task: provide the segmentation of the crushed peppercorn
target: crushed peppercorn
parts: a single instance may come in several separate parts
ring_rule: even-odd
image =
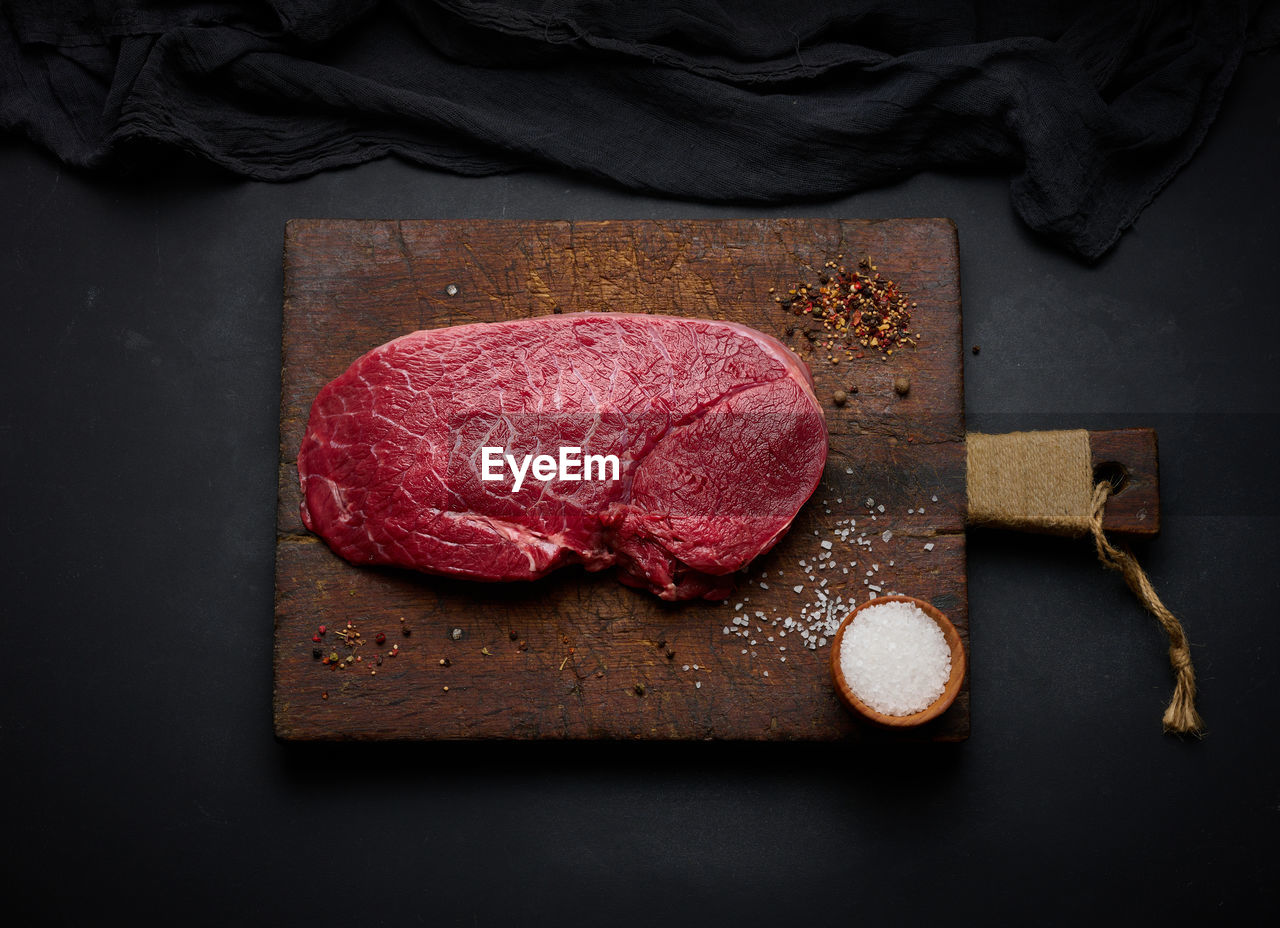
[[[798,283],[787,289],[787,297],[773,297],[781,307],[796,316],[807,316],[821,323],[821,331],[805,329],[802,333],[814,346],[828,352],[827,358],[832,364],[865,356],[861,349],[870,348],[886,357],[899,348],[916,346],[920,333],[910,332],[911,310],[917,306],[892,280],[883,279],[869,257],[865,257],[851,270],[835,261],[827,261],[817,284]],[[792,325],[787,331],[790,335],[796,329]]]

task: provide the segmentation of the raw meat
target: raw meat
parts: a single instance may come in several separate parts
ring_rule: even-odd
[[[825,423],[806,367],[779,341],[740,324],[660,316],[585,313],[414,332],[368,352],[317,395],[299,454],[303,521],[339,554],[356,564],[384,564],[487,581],[535,579],[569,563],[594,571],[617,565],[622,582],[649,589],[664,599],[722,598],[733,588],[732,574],[775,544],[819,483],[828,449]],[[619,459],[618,479],[565,479],[528,468],[519,491],[505,454],[517,465],[528,455],[558,456],[562,447]],[[491,460],[504,462],[485,479],[485,447]]]

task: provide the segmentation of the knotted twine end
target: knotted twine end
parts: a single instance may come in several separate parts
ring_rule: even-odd
[[[1105,504],[1112,491],[1111,482],[1103,480],[1094,488],[1090,528],[1099,559],[1107,567],[1121,572],[1128,586],[1160,623],[1169,638],[1169,659],[1175,674],[1175,689],[1172,699],[1163,716],[1163,725],[1166,732],[1203,736],[1204,722],[1195,707],[1196,683],[1187,636],[1179,621],[1160,600],[1142,568],[1128,550],[1116,548],[1106,538],[1102,526]]]
[[[1164,731],[1201,736],[1204,724],[1194,705],[1196,687],[1188,640],[1179,621],[1161,602],[1144,572],[1130,551],[1116,548],[1106,539],[1102,526],[1105,504],[1113,489],[1107,480],[1094,484],[1089,432],[1083,430],[1011,433],[995,435],[972,433],[967,434],[969,520],[974,523],[1078,537],[1092,534],[1099,559],[1105,567],[1120,571],[1131,590],[1162,625],[1169,638],[1169,656],[1176,680],[1174,695],[1163,717]]]

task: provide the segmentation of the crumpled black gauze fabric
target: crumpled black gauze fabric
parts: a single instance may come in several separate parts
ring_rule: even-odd
[[[492,0],[276,0],[208,2],[71,0],[6,0],[0,7],[0,127],[25,133],[71,165],[117,170],[136,168],[172,147],[246,176],[275,181],[391,155],[467,175],[538,166],[563,167],[648,192],[709,200],[775,203],[845,194],[932,168],[993,165],[1012,174],[1012,203],[1024,222],[1088,259],[1102,255],[1194,152],[1211,123],[1247,42],[1274,42],[1275,11],[1244,0],[1209,2],[1021,2],[789,0],[768,5],[695,0],[669,4]]]

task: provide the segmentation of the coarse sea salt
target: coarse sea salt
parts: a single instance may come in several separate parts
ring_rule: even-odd
[[[840,670],[851,690],[869,707],[889,716],[911,715],[926,708],[942,694],[951,672],[951,652],[941,629],[924,611],[914,604],[894,601],[869,606],[858,613],[845,631],[840,647]]]

